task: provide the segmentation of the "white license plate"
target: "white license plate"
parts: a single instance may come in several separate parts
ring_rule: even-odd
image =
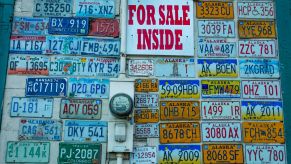
[[[249,164],[267,163],[270,164],[276,163],[277,164],[286,164],[287,153],[286,152],[285,145],[268,145],[256,144],[254,145],[245,145],[245,162]]]
[[[154,74],[154,61],[149,59],[132,59],[128,60],[128,75],[131,76],[153,76]]]
[[[134,147],[133,151],[133,155],[131,157],[131,164],[147,164],[151,163],[153,164],[157,163],[157,152],[156,147]]]
[[[53,107],[53,99],[51,98],[38,98],[18,97],[13,97],[11,103],[10,116],[13,117],[52,117]]]
[[[135,107],[140,108],[158,108],[159,99],[159,95],[158,94],[146,93],[138,93],[140,94],[135,94],[134,97]]]
[[[198,70],[198,77],[209,77],[207,78],[216,77],[237,77],[238,75],[238,63],[236,59],[198,59],[198,64],[197,62]]]
[[[236,33],[235,28],[235,22],[233,21],[223,21],[205,20],[201,20],[199,21],[198,22],[198,36],[203,37],[235,37]]]
[[[247,18],[264,19],[274,19],[275,17],[274,5],[273,2],[261,2],[255,1],[257,2],[252,2],[248,1],[250,2],[238,2],[237,9],[239,18]]]
[[[213,58],[211,57],[218,58],[225,58],[236,57],[237,53],[236,42],[232,41],[228,41],[227,39],[215,39],[203,38],[199,38],[197,51],[198,57],[204,57]]]
[[[267,58],[275,57],[277,56],[276,51],[276,41],[274,40],[239,40],[239,56],[242,57],[260,57]]]
[[[202,132],[203,142],[240,142],[242,138],[241,131],[241,124],[237,122],[230,123],[228,122],[203,122],[201,126]]]
[[[280,77],[279,70],[279,60],[275,59],[242,59],[239,61],[240,73],[240,77],[245,78],[278,78]]]
[[[202,101],[201,104],[201,113],[202,119],[209,120],[240,120],[241,118],[241,113],[240,102],[238,101]]]
[[[34,0],[33,7],[33,16],[36,17],[54,17],[52,16],[61,17],[67,17],[72,15],[73,5],[73,0],[58,0],[52,1]]]
[[[142,138],[155,137],[159,137],[159,124],[155,123],[154,124],[150,123],[152,124],[136,124],[135,127],[135,137],[138,138]]]
[[[242,80],[242,88],[243,92],[242,96],[243,98],[258,99],[280,99],[281,97],[281,88],[280,81],[272,80]]]

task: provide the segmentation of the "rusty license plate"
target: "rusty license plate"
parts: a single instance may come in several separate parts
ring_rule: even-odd
[[[238,23],[238,29],[239,37],[242,38],[276,38],[276,33],[275,22],[273,21],[262,21],[244,20],[239,20]]]
[[[119,35],[119,21],[116,19],[94,19],[90,21],[89,35],[97,36],[110,37],[118,37]]]
[[[233,2],[221,2],[213,1],[209,1],[207,2],[197,2],[196,5],[196,14],[197,18],[207,18],[220,19],[218,18],[225,19],[233,19],[234,17],[234,9]]]
[[[156,79],[136,79],[135,82],[135,92],[158,92],[158,80]]]
[[[135,109],[134,112],[134,119],[135,123],[155,123],[159,121],[159,113],[158,109]]]

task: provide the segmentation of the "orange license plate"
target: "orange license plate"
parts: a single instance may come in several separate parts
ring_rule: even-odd
[[[234,17],[234,15],[233,2],[220,2],[214,1],[216,2],[210,1],[206,1],[208,2],[197,2],[196,5],[196,12],[197,18],[211,18],[218,19],[216,18],[227,19],[233,19]]]
[[[134,119],[135,123],[155,123],[159,121],[159,114],[158,109],[135,109],[134,112]]]
[[[276,34],[275,23],[274,21],[256,21],[244,20],[240,20],[238,21],[239,37],[242,38],[276,38]]]
[[[135,82],[135,92],[158,92],[158,80],[156,79],[136,79]]]

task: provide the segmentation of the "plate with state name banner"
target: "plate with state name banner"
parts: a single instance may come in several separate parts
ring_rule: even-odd
[[[137,108],[158,108],[159,101],[159,97],[158,93],[136,93],[134,96],[134,106]]]
[[[239,40],[238,45],[239,45],[238,47],[239,57],[256,58],[272,58],[277,56],[277,50],[276,40],[269,39],[267,40],[263,40],[254,39],[250,40]]]
[[[234,7],[233,2],[224,2],[212,1],[208,1],[200,2],[202,1],[197,1],[196,4],[196,17],[198,18],[209,19],[233,19],[234,17]]]
[[[280,80],[243,80],[241,81],[242,87],[242,98],[251,99],[280,99],[281,97],[281,89]]]
[[[235,23],[234,21],[227,20],[198,20],[198,36],[201,37],[214,37],[229,38],[233,38],[236,36],[236,32]]]
[[[201,80],[201,82],[202,90],[201,88],[202,98],[240,98],[241,89],[240,86],[240,80]]]
[[[238,101],[202,101],[201,104],[201,118],[204,120],[240,120],[241,118],[241,111],[240,102]]]
[[[135,129],[134,134],[135,138],[155,138],[159,137],[159,124],[157,123],[146,123],[144,124],[135,124]]]
[[[33,17],[67,17],[72,16],[73,4],[73,0],[51,0],[47,1],[39,0],[34,0],[33,7],[33,14],[32,12]]]
[[[13,17],[12,30],[12,34],[15,35],[35,35],[39,36],[43,35],[43,36],[48,34],[48,18],[42,18],[24,17]]]
[[[116,9],[115,1],[113,0],[97,0],[99,1],[93,0],[75,0],[74,6],[75,8],[75,14],[73,14],[77,17],[83,17],[102,18],[114,18],[115,16],[115,7]]]
[[[240,77],[245,78],[278,78],[280,77],[279,70],[279,60],[275,59],[240,59],[239,61],[240,73]]]
[[[149,163],[153,164],[157,163],[157,147],[153,146],[141,146],[139,147],[134,147],[133,150],[133,154],[131,154],[130,163],[131,164],[149,164]]]
[[[276,27],[275,21],[251,20],[238,20],[238,30],[239,38],[251,39],[254,38],[277,38]]]
[[[86,35],[88,34],[89,24],[89,19],[87,18],[68,17],[50,17],[48,26],[49,24],[48,32],[49,34],[66,35]]]
[[[161,99],[174,99],[172,98],[179,99],[196,99],[200,98],[200,81],[198,80],[159,80],[159,94]]]
[[[158,92],[158,82],[159,84],[158,79],[136,79],[135,82],[135,92]]]
[[[232,58],[237,56],[237,49],[236,42],[234,41],[229,41],[228,39],[222,38],[198,38],[197,56],[203,58],[203,57],[208,58]]]
[[[159,122],[159,110],[157,109],[142,109],[136,108],[138,109],[134,109],[134,122],[137,123],[155,123]]]
[[[249,1],[245,2],[241,1],[243,2],[237,2],[237,12],[238,18],[241,18],[246,19],[244,18],[251,19],[274,19],[275,17],[275,11],[274,2],[272,1]]]
[[[198,77],[200,77],[207,78],[220,77],[224,78],[225,77],[234,78],[238,76],[238,63],[236,59],[198,59],[198,64],[197,62],[198,70]]]
[[[14,35],[10,37],[10,48],[9,52],[13,54],[43,54],[45,53],[46,43],[46,36],[28,36]]]

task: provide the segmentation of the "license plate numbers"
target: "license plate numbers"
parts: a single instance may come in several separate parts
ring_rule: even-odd
[[[202,98],[240,98],[240,81],[238,80],[201,80],[202,90]]]
[[[60,17],[64,17],[71,16],[72,12],[73,6],[72,7],[73,1],[71,0],[64,0],[48,1],[38,0],[34,0],[34,3],[33,16],[38,17],[53,17],[55,16]]]
[[[138,93],[140,94],[136,94],[134,95],[134,99],[135,107],[138,108],[158,108],[159,99],[159,95],[158,94],[148,93]]]
[[[13,97],[11,102],[11,106],[10,115],[12,117],[52,117],[53,107],[53,99],[51,98],[36,98],[18,97]]]
[[[274,19],[275,17],[274,6],[273,2],[261,2],[255,1],[257,2],[238,2],[237,10],[238,12],[238,17],[241,18],[248,18],[265,19]]]
[[[250,164],[263,163],[269,163],[284,164],[288,163],[286,161],[287,155],[286,150],[284,145],[269,145],[263,144],[265,145],[245,145],[245,162]]]
[[[158,79],[136,79],[135,82],[135,92],[158,92]]]
[[[234,18],[234,14],[233,3],[231,2],[223,2],[211,1],[209,2],[197,2],[196,5],[196,13],[197,18],[212,18],[216,19],[220,18],[225,19],[232,19]]]
[[[30,162],[37,163],[48,163],[50,158],[50,143],[48,142],[24,142],[22,141],[18,142],[12,141],[8,141],[7,144],[6,156],[6,160],[4,161],[11,163],[19,162],[24,163]]]
[[[140,164],[157,163],[157,152],[156,147],[134,147],[132,161],[131,159],[131,164]]]
[[[98,79],[78,78],[80,79],[74,78],[70,78],[68,83],[68,91],[69,97],[84,98],[108,98],[109,96],[109,80],[105,79],[100,80]]]
[[[46,37],[44,36],[11,36],[10,41],[10,53],[19,54],[44,54],[45,50],[46,41]]]
[[[95,142],[107,142],[107,135],[108,127],[107,122],[101,121],[79,121],[81,120],[75,121],[67,120],[66,122],[65,120],[64,131],[64,141],[78,141],[82,142],[86,141]]]
[[[163,99],[179,98],[182,99],[189,99],[187,98],[197,99],[200,97],[200,93],[199,90],[200,84],[199,80],[159,80],[159,88],[160,98]]]
[[[62,138],[62,122],[57,120],[44,120],[26,119],[21,119],[20,122],[18,139],[21,140],[41,140],[60,141]]]
[[[245,78],[278,78],[280,77],[279,70],[279,60],[275,59],[242,59],[239,61],[240,71],[240,77]]]
[[[91,99],[62,99],[61,102],[60,114],[60,118],[62,118],[69,119],[67,118],[74,119],[95,119],[93,120],[101,119],[102,103],[102,101],[101,100]]]
[[[242,98],[259,99],[280,99],[281,97],[281,90],[280,81],[270,80],[242,80],[242,87],[243,91]]]
[[[89,35],[94,36],[112,37],[118,37],[119,35],[119,21],[116,19],[94,19],[90,21],[90,24]]]
[[[242,57],[257,57],[268,58],[275,57],[277,56],[276,51],[276,44],[275,40],[239,40],[239,56]]]
[[[85,17],[105,18],[114,18],[115,14],[115,1],[113,0],[100,0],[97,2],[94,0],[76,0],[75,3],[76,12],[76,16]]]
[[[56,36],[50,35],[46,37],[46,44],[47,42],[46,49],[46,54],[62,54],[66,55],[75,54],[79,54],[80,52],[81,39],[80,37],[64,36]]]
[[[203,147],[203,158],[205,163],[243,163],[244,160],[243,155],[243,146],[238,144],[205,144],[201,147]]]
[[[201,109],[202,113],[201,115],[202,119],[209,120],[240,120],[241,118],[241,113],[240,102],[238,101],[202,101],[201,104]]]
[[[284,131],[284,126],[282,122],[244,122],[242,123],[243,127],[244,142],[249,143],[283,143],[285,142]]]
[[[219,21],[205,20],[201,21],[198,21],[198,36],[203,37],[235,37],[236,32],[235,31],[235,25],[234,21]]]
[[[158,109],[135,109],[134,112],[134,119],[135,123],[155,123],[159,121],[159,113]]]
[[[237,53],[236,42],[230,41],[225,40],[227,39],[215,39],[203,38],[199,38],[197,51],[198,57],[219,58],[225,58],[232,57],[236,57]]]
[[[208,78],[215,77],[236,77],[238,76],[238,72],[237,67],[238,69],[238,64],[236,59],[198,59],[198,76],[201,77],[210,77]]]
[[[187,143],[200,142],[201,140],[200,135],[200,124],[197,122],[179,122],[177,123],[160,123],[160,143]]]
[[[48,33],[48,19],[46,18],[36,18],[18,17],[14,17],[13,19],[12,30],[12,34],[15,35],[39,35],[37,36],[43,35],[47,35]]]
[[[200,117],[200,106],[199,101],[160,101],[160,117],[163,121],[167,120],[171,121],[180,120],[186,121],[187,120],[198,120]]]
[[[239,20],[238,23],[238,28],[239,32],[238,33],[240,38],[276,38],[276,34],[275,23],[274,21],[257,21],[243,20]]]
[[[51,96],[58,97],[62,97],[67,95],[67,79],[65,78],[27,78],[26,83],[26,87],[25,91],[26,91],[25,95],[28,96],[44,96],[48,97]]]
[[[84,37],[86,38],[82,38],[80,54],[83,55],[87,55],[106,56],[114,56],[119,57],[120,55],[120,39],[112,39],[98,38],[94,38]]]
[[[144,59],[132,59],[128,60],[128,75],[131,76],[153,76],[154,74],[154,61],[149,59],[150,60]]]
[[[203,142],[239,142],[242,140],[241,129],[241,124],[237,122],[233,123],[225,122],[215,122],[211,123],[209,122],[207,123],[202,123],[202,128],[201,128],[203,132],[202,134],[203,138]]]
[[[68,18],[62,17],[50,17],[49,20],[49,26],[48,33],[50,34],[69,35],[86,35],[88,34],[89,20],[88,18],[78,18],[72,17]]]
[[[135,127],[135,137],[138,138],[154,138],[159,137],[159,127],[158,129],[159,124],[155,123],[151,123],[149,124],[136,124]]]

